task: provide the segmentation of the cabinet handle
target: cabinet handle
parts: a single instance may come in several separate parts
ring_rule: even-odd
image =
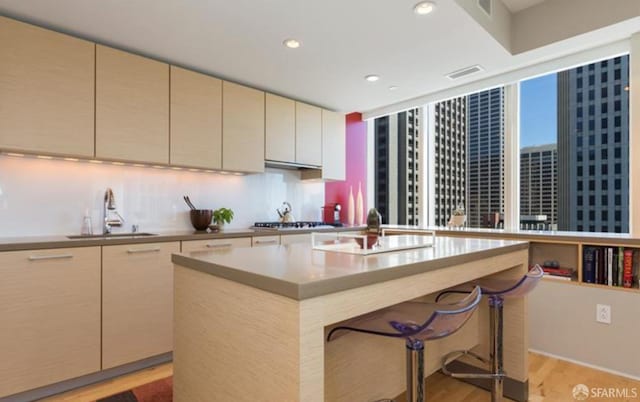
[[[233,245],[230,243],[225,243],[221,244],[206,244],[205,246],[208,248],[217,248],[230,247]]]
[[[61,254],[59,255],[52,255],[34,256],[30,256],[27,258],[31,261],[43,260],[62,259],[69,259],[73,258],[73,254]]]
[[[138,249],[129,249],[128,248],[127,253],[131,254],[140,253],[155,252],[159,252],[160,250],[159,246],[158,248],[154,248]]]
[[[278,242],[278,240],[273,239],[271,240],[256,240],[255,243],[258,244],[274,244]]]

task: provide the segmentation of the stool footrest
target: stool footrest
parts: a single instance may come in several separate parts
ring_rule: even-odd
[[[447,366],[453,361],[463,356],[469,356],[485,364],[491,364],[491,361],[469,350],[460,350],[447,353],[442,360],[442,373],[453,378],[472,379],[486,379],[505,378],[505,372],[495,373],[455,373],[448,370]]]

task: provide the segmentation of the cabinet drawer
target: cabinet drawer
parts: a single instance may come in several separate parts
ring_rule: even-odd
[[[102,306],[103,310],[102,343],[102,370],[172,351],[173,309],[173,266],[170,254],[180,252],[180,242],[127,245],[103,246],[103,293]]]
[[[0,340],[0,397],[92,373],[100,370],[100,247],[77,248],[8,252],[0,253]]]
[[[296,243],[306,243],[311,244],[311,236],[310,232],[305,234],[297,234],[285,235],[281,235],[281,239],[280,241],[282,245],[284,245]]]
[[[255,247],[263,246],[278,245],[280,244],[280,237],[279,235],[276,235],[272,236],[257,236],[252,238],[252,246]]]
[[[239,247],[251,247],[251,238],[247,237],[242,238],[216,239],[203,240],[185,241],[182,242],[182,252],[186,253],[189,252],[196,252],[213,251],[211,250]]]

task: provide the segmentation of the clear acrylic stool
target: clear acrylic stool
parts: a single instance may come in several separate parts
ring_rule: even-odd
[[[407,390],[407,402],[425,402],[424,385],[424,342],[441,338],[451,335],[463,326],[477,308],[482,296],[480,287],[476,286],[466,297],[461,300],[451,303],[426,303],[414,301],[405,302],[352,319],[343,324],[332,329],[327,336],[327,341],[331,341],[339,331],[352,331],[381,336],[397,338],[403,338],[406,344]]]
[[[489,360],[471,351],[465,350],[451,352],[444,357],[442,363],[442,372],[454,378],[467,379],[488,379],[492,380],[491,389],[491,402],[502,402],[503,394],[503,385],[505,374],[503,367],[503,304],[505,298],[525,297],[535,287],[544,274],[542,268],[536,264],[528,273],[521,278],[513,280],[491,279],[482,279],[474,282],[473,284],[481,287],[483,295],[488,296],[490,315],[490,356]],[[491,372],[486,374],[480,373],[454,373],[447,370],[447,365],[463,355],[467,355],[491,366]],[[470,291],[458,290],[449,290],[440,293],[435,301],[440,301],[445,296],[454,293],[466,293]]]

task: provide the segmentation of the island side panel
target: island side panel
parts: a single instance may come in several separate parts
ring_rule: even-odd
[[[310,300],[323,305],[323,322],[329,326],[338,322],[404,301],[430,295],[424,300],[432,300],[439,291],[486,276],[506,278],[521,277],[527,271],[528,251],[522,250],[406,277],[323,296]],[[348,334],[326,346],[325,362],[326,400],[331,402],[359,400],[373,400],[398,394],[405,389],[404,345],[402,341],[358,334]],[[505,354],[510,354],[505,363],[509,376],[519,381],[527,381],[527,333],[522,300],[515,300],[505,310],[505,341]],[[488,342],[488,315],[481,313],[478,317],[474,316],[460,332],[442,340],[429,342],[426,346],[426,375],[433,373],[443,355],[452,350],[463,349]],[[481,309],[486,310],[486,297],[481,303]]]
[[[297,301],[190,269],[175,265],[174,378],[174,402],[208,402],[212,400],[245,402],[266,401],[300,401],[300,351],[299,306]]]

